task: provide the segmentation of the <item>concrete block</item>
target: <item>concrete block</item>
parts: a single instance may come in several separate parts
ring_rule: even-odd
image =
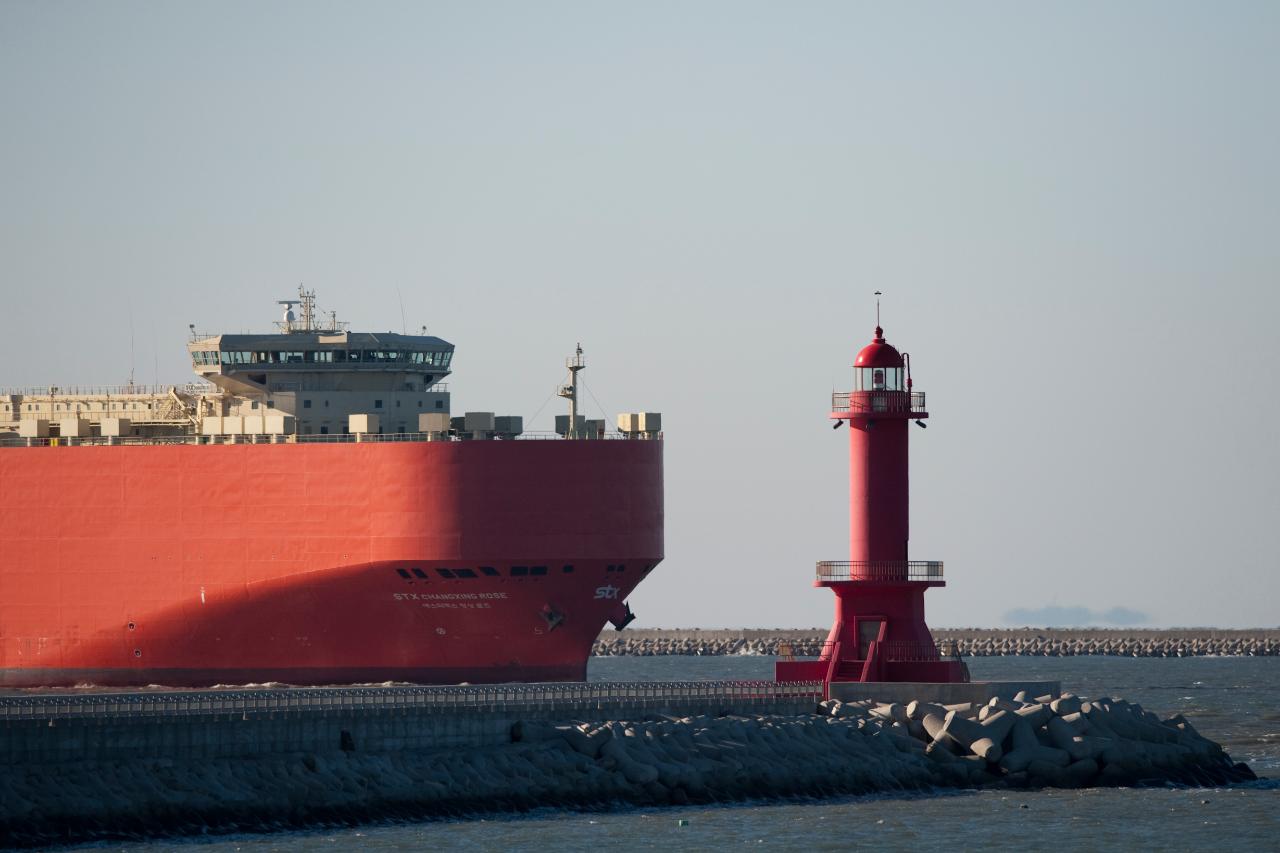
[[[836,682],[831,684],[829,690],[830,698],[847,702],[865,699],[871,699],[881,702],[900,702],[907,703],[913,700],[943,705],[967,702],[983,705],[993,697],[1010,698],[1021,689],[1038,694],[1052,693],[1055,699],[1060,691],[1060,682],[1055,681],[1021,682],[1002,682],[936,683],[908,682]]]

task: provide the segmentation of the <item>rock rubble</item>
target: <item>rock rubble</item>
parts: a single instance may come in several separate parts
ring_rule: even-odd
[[[819,708],[834,719],[855,719],[860,726],[898,737],[912,750],[933,760],[954,785],[1005,785],[1013,787],[1048,787],[1125,786],[1172,783],[1195,786],[1224,784],[1257,778],[1246,765],[1233,763],[1219,745],[1201,735],[1181,714],[1164,720],[1134,704],[1106,697],[1085,701],[1069,693],[1032,698],[1020,694],[1012,701],[995,698],[980,706],[969,703],[942,706],[916,701],[909,704],[825,701]]]

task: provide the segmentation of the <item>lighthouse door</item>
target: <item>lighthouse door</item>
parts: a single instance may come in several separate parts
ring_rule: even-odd
[[[884,624],[884,618],[872,618],[870,619],[861,619],[857,622],[859,650],[858,659],[865,660],[870,654],[870,647],[879,637]]]

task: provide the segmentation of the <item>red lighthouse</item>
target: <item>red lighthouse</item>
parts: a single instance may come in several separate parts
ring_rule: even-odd
[[[850,560],[818,562],[814,586],[831,588],[836,597],[835,620],[819,661],[778,661],[777,680],[956,682],[968,681],[966,668],[956,657],[941,655],[924,620],[924,593],[928,588],[945,586],[942,563],[909,559],[908,439],[911,423],[925,427],[925,394],[912,390],[909,356],[888,343],[877,325],[873,341],[860,351],[855,359],[853,391],[833,393],[831,414],[835,428],[847,424],[850,438]]]

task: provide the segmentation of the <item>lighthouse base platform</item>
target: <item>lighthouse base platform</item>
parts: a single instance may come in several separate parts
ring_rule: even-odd
[[[915,700],[945,705],[968,702],[983,704],[996,697],[1009,700],[1022,690],[1031,698],[1050,694],[1056,697],[1061,694],[1060,681],[1004,681],[953,683],[921,682],[831,682],[826,685],[828,698],[842,701],[873,700],[880,702],[908,702]]]

